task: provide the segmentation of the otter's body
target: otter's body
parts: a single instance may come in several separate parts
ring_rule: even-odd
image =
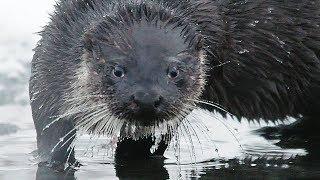
[[[41,34],[42,38],[35,50],[35,54],[32,63],[32,76],[30,82],[30,95],[34,121],[38,136],[38,148],[44,160],[63,162],[69,157],[74,161],[73,150],[68,147],[75,134],[82,119],[91,119],[84,126],[89,133],[96,133],[97,129],[102,131],[105,125],[95,120],[95,112],[100,110],[98,96],[91,99],[80,99],[83,97],[110,91],[106,96],[106,114],[131,122],[139,121],[138,126],[149,126],[148,118],[157,124],[178,119],[174,124],[178,124],[192,108],[193,104],[188,102],[188,98],[193,99],[207,100],[218,104],[239,118],[275,120],[289,116],[298,117],[319,117],[320,86],[320,1],[299,1],[291,0],[283,2],[274,0],[230,1],[215,1],[211,0],[193,1],[156,0],[152,1],[68,0],[57,5],[51,21]],[[147,138],[136,143],[132,138],[119,143],[118,151],[122,153],[128,148],[133,147],[132,154],[150,149],[153,143]],[[104,63],[118,58],[136,71],[116,66],[112,72],[115,77],[104,79],[100,67]],[[80,108],[87,109],[79,105],[91,107],[90,113],[75,114]],[[167,67],[168,79],[162,81],[162,67]],[[183,70],[178,71],[179,66],[170,66],[177,61],[183,64]],[[157,152],[160,156],[167,147],[164,143]],[[127,64],[123,54],[130,58],[133,64]],[[162,62],[161,58],[168,60],[170,65]],[[109,129],[101,134],[114,133]],[[170,109],[174,103],[178,107]],[[126,94],[132,94],[134,95],[126,98]],[[311,123],[318,124],[314,118]],[[64,142],[57,146],[60,140]],[[59,116],[59,120],[52,118]],[[115,128],[114,123],[110,127]]]

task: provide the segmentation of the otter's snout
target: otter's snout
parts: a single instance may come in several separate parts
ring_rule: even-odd
[[[162,105],[163,101],[163,97],[159,94],[154,92],[147,92],[139,91],[135,93],[134,93],[131,98],[133,103],[134,103],[137,105],[136,110],[143,111],[148,111],[157,112],[158,108]]]

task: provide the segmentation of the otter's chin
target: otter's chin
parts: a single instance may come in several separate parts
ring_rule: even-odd
[[[148,126],[156,124],[161,122],[166,118],[163,113],[152,110],[142,110],[130,114],[129,116],[131,121],[137,122],[139,124],[144,126]]]

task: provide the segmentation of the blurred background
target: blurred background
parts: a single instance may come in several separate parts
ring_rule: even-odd
[[[15,177],[12,179],[25,179],[27,174],[31,177],[35,177],[36,172],[35,163],[26,155],[36,149],[35,134],[29,105],[28,88],[28,83],[30,72],[30,63],[32,59],[33,51],[32,51],[40,37],[37,34],[49,20],[49,13],[53,11],[54,0],[29,0],[25,1],[19,0],[1,0],[0,3],[0,179],[3,180]],[[26,165],[31,165],[26,170]],[[25,169],[25,171],[20,170]]]
[[[16,0],[7,1],[3,0],[0,3],[0,76],[0,105],[11,105],[15,104],[20,105],[24,105],[28,104],[27,88],[27,84],[30,71],[29,64],[32,58],[33,52],[32,50],[35,46],[40,37],[35,33],[39,32],[49,19],[49,13],[53,11],[54,0],[30,0],[26,1]]]

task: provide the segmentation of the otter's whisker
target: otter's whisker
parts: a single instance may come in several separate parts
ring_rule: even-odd
[[[75,128],[71,130],[67,133],[67,134],[60,138],[60,140],[56,143],[54,147],[52,148],[51,152],[52,154],[55,150],[59,145],[59,144],[63,142],[66,137],[72,133],[75,129]],[[70,140],[70,139],[71,138],[67,139]]]
[[[99,122],[98,123],[94,131],[95,131],[95,133],[103,135],[108,135],[108,136],[113,134],[114,132],[113,133],[114,124],[113,126],[114,121],[115,121],[117,120],[112,117],[112,116],[108,114],[109,115],[106,115],[100,118],[105,119]]]
[[[88,106],[90,107],[84,106],[83,105],[76,108],[73,108],[72,111],[68,111],[67,113],[59,115],[57,115],[49,117],[50,118],[63,118],[65,117],[74,115],[80,112],[87,111],[91,109],[93,109],[104,106],[106,104],[98,104],[100,105],[92,106]]]
[[[217,120],[225,127],[237,142],[242,151],[244,152],[244,150],[241,143],[240,142],[240,141],[236,136],[234,132],[233,132],[231,127],[228,126],[225,122],[218,118],[214,118]]]
[[[66,163],[69,163],[70,158],[72,153],[74,152],[75,146],[73,145],[69,145],[73,147],[69,149],[68,147],[69,152],[67,158]],[[64,170],[68,169],[67,168],[67,166],[66,166]]]
[[[174,135],[174,144],[173,142],[174,148],[174,153],[176,160],[177,165],[180,165],[181,161],[180,160],[180,135],[179,130],[177,130]]]
[[[70,151],[72,147],[75,147],[74,146],[75,144],[78,140],[78,136],[75,136],[74,140],[73,140],[71,144],[70,142],[69,148],[68,146],[67,151]],[[73,145],[73,146],[72,146],[72,145]]]
[[[226,127],[226,128],[237,142],[242,151],[245,152],[241,143],[240,142],[240,141],[237,137],[233,131],[231,127],[230,127],[222,120],[218,118],[214,118],[217,120],[224,126]]]
[[[188,150],[189,148],[189,154],[192,161],[193,161],[192,164],[195,164],[196,162],[196,157],[194,145],[192,138],[192,137],[189,130],[187,126],[186,127],[183,121],[181,124],[182,125],[182,129],[185,133],[185,134],[187,137],[190,144]],[[190,145],[191,147],[191,153],[190,150]]]
[[[44,127],[41,132],[41,135],[43,135],[45,131],[49,129],[52,125],[60,121],[61,120],[63,119],[61,118],[56,118],[56,119]]]
[[[220,156],[219,152],[218,148],[219,149],[216,144],[212,139],[212,137],[207,133],[210,131],[206,126],[201,120],[199,122],[198,119],[200,117],[197,117],[193,114],[191,112],[190,116],[193,118],[195,126],[199,129],[200,132],[202,132],[207,141],[212,143],[215,148],[215,151],[217,154],[219,158]],[[193,127],[189,121],[188,119],[184,120],[186,121],[190,124],[190,128],[191,126],[193,129]]]
[[[52,153],[56,152],[55,151],[62,142],[64,142],[64,138],[68,137],[66,136],[65,136],[61,138],[60,139],[52,149],[51,152]],[[75,133],[74,135],[73,135],[69,138],[67,140],[64,144],[66,144],[73,139],[76,135]],[[63,147],[59,147],[59,149],[61,148]]]
[[[195,130],[193,126],[188,119],[183,120],[187,123],[188,123],[189,126],[187,126],[191,128],[191,130],[196,137],[198,142],[200,146],[200,148],[202,152],[203,155],[203,151],[202,142],[201,142],[197,132]]]
[[[41,134],[43,135],[45,132],[46,131],[53,125],[58,122],[62,120],[64,120],[62,119],[68,116],[73,115],[79,112],[77,110],[76,112],[72,112],[61,115],[48,117],[51,118],[56,117],[56,119],[52,121],[52,122],[45,126],[45,128],[43,128]],[[92,107],[93,109],[95,108],[93,107]],[[89,109],[88,107],[87,109]]]
[[[101,108],[101,109],[93,111],[92,109],[92,111],[88,111],[82,118],[81,120],[76,121],[78,124],[83,123],[90,122],[91,119],[96,116],[105,111],[105,109]]]
[[[108,129],[113,125],[109,124],[113,122],[112,117],[108,114],[107,114],[104,116],[100,118],[105,120],[102,121],[101,119],[100,123],[99,121],[96,128],[95,127],[95,131],[101,134],[107,133],[108,135],[108,132],[112,132]]]
[[[101,120],[101,115],[105,113],[105,109],[100,109],[102,110],[95,111],[91,113],[86,115],[82,120],[76,122],[77,124],[81,124],[82,125],[82,129],[86,130],[86,131],[88,130],[95,124]],[[92,119],[97,118],[94,120]]]
[[[88,156],[86,155],[88,154],[90,147],[91,149],[94,141],[93,140],[95,139],[95,135],[91,135],[89,139],[89,143],[87,145],[85,149],[85,152],[83,154],[84,156]]]
[[[74,100],[82,100],[92,98],[108,98],[108,96],[104,95],[85,95],[87,96],[83,96],[72,98],[64,98],[63,100],[67,102],[77,102],[75,103],[79,102]]]
[[[59,148],[63,148],[67,143],[68,145],[68,143],[72,138],[76,137],[76,133],[74,134],[69,138],[67,139],[65,143],[60,146]],[[70,145],[69,144],[69,146],[70,146]]]
[[[205,138],[206,138],[207,142],[211,142],[209,143],[213,144],[214,148],[215,148],[215,152],[216,152],[219,158],[221,157],[219,151],[219,149],[215,142],[213,140],[214,137],[211,134],[211,136],[208,134],[209,130],[202,122],[197,122],[199,121],[195,122],[195,126],[203,133]],[[196,119],[198,118],[193,116],[191,116]]]
[[[187,100],[192,101],[194,102],[203,104],[208,105],[223,111],[224,112],[231,115],[231,116],[235,116],[234,115],[222,107],[218,105],[208,101],[198,100],[193,99],[189,99]]]

